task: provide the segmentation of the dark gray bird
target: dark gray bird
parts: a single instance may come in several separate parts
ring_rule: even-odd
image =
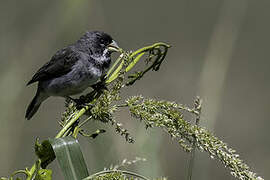
[[[96,84],[99,79],[108,69],[111,63],[111,53],[114,51],[118,51],[119,48],[117,44],[112,38],[111,36],[103,32],[97,31],[87,32],[76,42],[56,52],[49,62],[42,66],[34,75],[27,85],[38,82],[38,86],[36,94],[27,109],[25,118],[29,120],[36,113],[42,102],[51,96],[57,96],[68,97],[82,92],[90,86]]]

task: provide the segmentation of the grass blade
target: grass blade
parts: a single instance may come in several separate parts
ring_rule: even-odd
[[[66,180],[80,180],[88,176],[90,176],[89,175],[86,164],[84,160],[83,155],[78,142],[77,139],[74,138],[70,136],[68,136],[63,138],[49,139],[49,140],[54,150],[55,154],[56,157],[64,175],[65,179]]]

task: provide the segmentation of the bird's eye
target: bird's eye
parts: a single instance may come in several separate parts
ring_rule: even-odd
[[[103,46],[105,43],[104,39],[101,39],[100,42]]]

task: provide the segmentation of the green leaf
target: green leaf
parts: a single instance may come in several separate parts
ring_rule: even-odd
[[[88,176],[90,176],[89,175],[86,164],[84,160],[83,155],[78,142],[77,139],[74,138],[70,136],[68,136],[63,138],[49,139],[55,153],[56,157],[64,175],[65,179],[66,180],[80,180]]]

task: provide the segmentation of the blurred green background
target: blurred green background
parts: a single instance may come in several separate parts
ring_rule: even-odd
[[[1,20],[0,31],[0,119],[1,123],[0,130],[1,135],[0,144],[0,176],[7,176],[16,170],[31,166],[35,158],[33,148],[34,142],[36,137],[43,139],[54,136],[59,129],[57,121],[64,109],[64,98],[51,98],[46,101],[31,121],[25,121],[24,116],[27,105],[35,94],[36,84],[26,88],[26,83],[41,65],[48,61],[57,50],[75,41],[87,30],[101,30],[111,34],[121,47],[127,50],[133,50],[160,41],[167,42],[173,46],[169,51],[167,58],[159,72],[150,73],[135,85],[123,92],[124,96],[139,94],[143,96],[169,100],[191,105],[195,96],[199,94],[204,100],[201,124],[212,131],[236,150],[252,169],[266,179],[270,179],[270,143],[269,139],[270,113],[270,59],[269,43],[270,21],[269,0],[254,1],[250,0],[181,0],[177,1],[147,0],[128,1],[124,0],[115,1],[97,0],[62,0],[58,1],[50,0],[2,1],[0,3],[0,16]],[[108,132],[102,135],[93,141],[84,138],[80,138],[81,145],[91,174],[106,167],[118,163],[125,158],[132,159],[137,156],[146,158],[147,162],[140,163],[129,168],[149,177],[165,176],[173,180],[186,178],[189,156],[161,130],[155,129],[146,132],[142,124],[130,118],[127,112],[118,113],[119,120],[131,133],[136,140],[135,144],[127,144],[123,138],[115,134],[112,128],[107,128]],[[209,159],[208,154],[197,152],[195,160],[193,179],[207,180],[222,179],[234,179],[219,161]],[[53,175],[54,179],[63,179],[55,160],[49,167],[55,169]],[[97,126],[104,128],[103,124],[89,124],[89,129],[94,131]]]

